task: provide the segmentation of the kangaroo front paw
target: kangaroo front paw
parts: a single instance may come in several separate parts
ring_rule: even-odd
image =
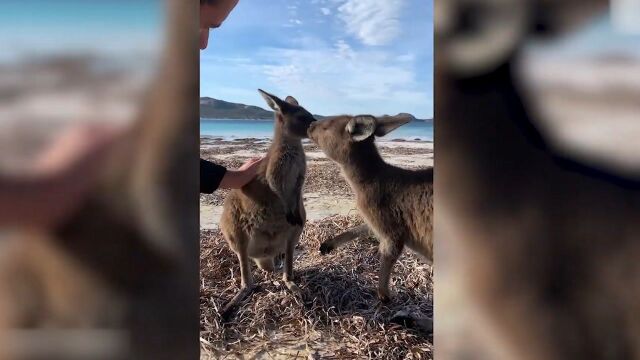
[[[325,243],[322,243],[319,250],[322,255],[326,255],[330,253],[335,249],[333,245],[332,244],[328,242],[323,242]]]
[[[291,213],[287,213],[286,216],[286,221],[290,224],[296,226],[303,226],[303,221],[299,214]]]
[[[255,260],[257,267],[266,272],[274,272],[275,270],[275,265],[274,258],[261,258],[263,259],[259,259]]]

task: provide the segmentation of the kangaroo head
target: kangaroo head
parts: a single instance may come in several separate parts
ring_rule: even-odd
[[[358,149],[367,146],[373,146],[374,136],[383,136],[397,128],[413,120],[413,116],[409,114],[399,114],[395,116],[388,116],[376,117],[369,115],[347,116],[339,116],[316,122],[309,127],[308,134],[309,138],[317,144],[329,158],[341,164],[346,163]]]
[[[488,73],[511,60],[529,36],[557,36],[567,33],[587,20],[608,4],[608,0],[435,0],[435,33],[439,48],[436,52],[438,72],[445,71],[459,77],[472,77]]]
[[[302,107],[294,97],[288,96],[284,101],[273,95],[259,89],[260,93],[275,114],[276,125],[275,126],[281,130],[284,136],[298,138],[307,138],[307,130],[312,122],[316,121],[312,114]]]

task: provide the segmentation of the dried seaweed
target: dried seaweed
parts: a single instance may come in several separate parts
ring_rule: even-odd
[[[234,357],[240,354],[264,358],[315,358],[330,359],[373,358],[396,359],[432,359],[433,347],[431,341],[423,335],[389,322],[393,314],[400,310],[408,311],[415,316],[432,316],[432,268],[407,251],[395,265],[392,280],[393,299],[390,304],[379,304],[375,295],[378,267],[377,242],[373,239],[355,241],[323,257],[318,250],[321,242],[362,221],[357,215],[329,217],[306,225],[296,251],[294,267],[296,282],[303,291],[302,301],[297,299],[283,285],[280,273],[266,273],[252,266],[255,280],[260,289],[244,302],[231,323],[221,324],[218,311],[239,289],[239,272],[237,259],[218,230],[201,232],[201,286],[200,290],[201,342],[203,355],[215,358]]]

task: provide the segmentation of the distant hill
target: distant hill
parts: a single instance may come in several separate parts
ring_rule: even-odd
[[[259,107],[229,102],[208,97],[202,97],[200,100],[200,117],[204,118],[219,119],[272,119],[274,115],[272,111],[268,111]]]
[[[227,119],[240,120],[244,119],[248,120],[261,119],[273,119],[274,116],[272,111],[266,110],[260,107],[236,103],[229,102],[208,97],[200,97],[200,117],[211,119]],[[419,121],[423,121],[432,122],[432,119],[416,119]],[[318,119],[323,119],[325,116],[313,114]]]

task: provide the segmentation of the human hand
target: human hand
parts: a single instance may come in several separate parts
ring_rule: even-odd
[[[86,197],[96,185],[101,175],[100,169],[104,167],[105,160],[117,146],[119,141],[124,138],[125,128],[91,124],[89,125],[76,125],[57,138],[52,145],[35,160],[32,168],[21,177],[10,178],[0,178],[0,226],[23,226],[41,228],[50,228],[58,226],[65,221],[80,207]]]
[[[255,175],[259,166],[263,161],[265,157],[256,157],[248,160],[241,166],[238,169],[238,171],[243,171],[248,173],[249,174],[253,173],[255,177]]]
[[[228,170],[222,180],[220,187],[223,188],[227,188],[236,189],[241,188],[255,178],[260,165],[264,161],[264,157],[254,158],[248,160],[241,166],[237,169],[233,170]]]
[[[100,161],[111,149],[115,147],[115,143],[121,138],[125,128],[110,125],[98,124],[81,124],[73,127],[66,131],[35,161],[33,171],[37,175],[46,177],[51,176],[74,173],[73,168],[79,168],[86,176],[92,173],[91,169],[95,163],[100,163]]]

